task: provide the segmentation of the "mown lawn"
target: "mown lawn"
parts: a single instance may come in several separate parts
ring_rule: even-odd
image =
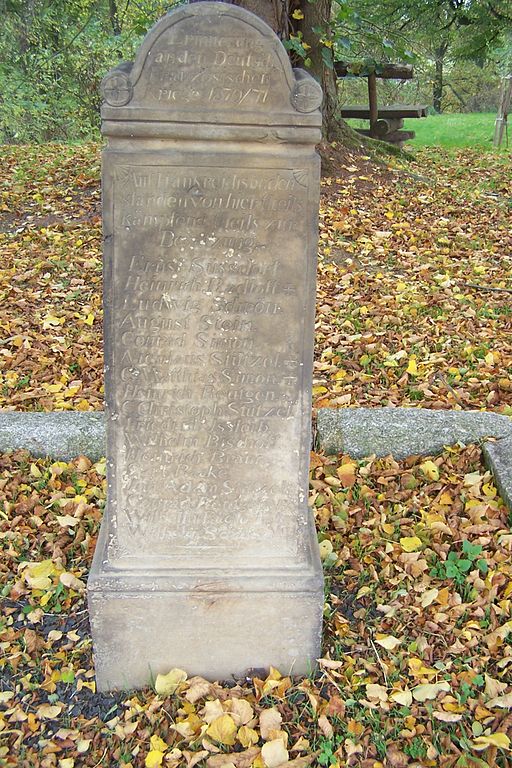
[[[473,148],[491,149],[493,144],[494,128],[496,113],[471,113],[469,114],[453,114],[431,115],[423,119],[409,119],[404,122],[404,129],[416,131],[416,136],[411,143],[411,147],[427,147],[460,148],[464,147]]]
[[[496,118],[496,113],[447,114],[436,114],[420,119],[405,119],[404,124],[404,130],[413,130],[416,134],[415,138],[407,144],[407,149],[414,151],[415,148],[426,147],[434,147],[451,149],[466,148],[493,149],[494,126]],[[348,120],[349,124],[356,128],[368,128],[368,121],[356,120]],[[507,152],[505,140],[501,152]],[[512,144],[512,134],[509,140]]]

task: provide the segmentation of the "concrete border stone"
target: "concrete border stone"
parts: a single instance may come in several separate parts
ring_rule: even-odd
[[[413,455],[430,455],[441,452],[446,444],[478,442],[490,437],[501,439],[512,435],[512,419],[503,415],[481,411],[453,411],[412,408],[382,408],[319,409],[317,420],[317,446],[328,454],[345,453],[354,458],[362,458],[372,455],[383,456],[391,454],[398,460]]]
[[[50,457],[62,460],[69,460],[82,454],[95,461],[105,455],[105,421],[104,412],[86,412],[74,411],[52,412],[30,412],[0,411],[0,453],[20,449],[28,450],[35,457]]]
[[[512,510],[512,435],[497,441],[487,441],[483,446],[483,452],[488,467],[493,473],[500,496],[509,509]]]

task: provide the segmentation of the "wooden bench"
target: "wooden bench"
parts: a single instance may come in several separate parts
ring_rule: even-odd
[[[427,116],[427,107],[423,105],[392,105],[378,108],[377,99],[376,78],[408,80],[413,78],[413,68],[409,65],[387,64],[377,68],[373,71],[362,72],[355,75],[349,71],[349,66],[341,62],[335,62],[335,69],[338,77],[360,76],[368,78],[369,106],[359,105],[351,105],[342,107],[340,113],[342,118],[355,118],[369,120],[370,124],[369,129],[357,129],[359,133],[391,143],[401,147],[404,142],[414,138],[416,132],[402,130],[405,118],[422,118]]]

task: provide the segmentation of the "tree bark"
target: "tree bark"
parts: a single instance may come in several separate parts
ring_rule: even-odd
[[[323,118],[323,137],[329,141],[339,137],[341,119],[339,113],[339,107],[337,87],[337,78],[332,55],[332,48],[324,46],[321,40],[329,42],[330,36],[330,24],[332,0],[317,0],[311,3],[306,0],[301,0],[301,9],[304,16],[301,23],[301,28],[304,42],[310,46],[308,52],[311,63],[310,72],[318,81],[322,87],[324,95],[322,110]],[[321,52],[323,48],[332,61],[332,66],[328,67]],[[313,31],[315,29],[321,29],[323,34]]]
[[[448,46],[443,42],[435,49],[435,73],[433,85],[433,107],[439,114],[442,113],[442,102],[444,86],[444,61]]]
[[[114,36],[120,36],[122,31],[119,19],[118,9],[116,0],[109,0],[109,14]]]
[[[360,146],[363,140],[340,116],[337,87],[337,78],[333,60],[331,68],[327,66],[322,55],[322,50],[325,46],[319,40],[329,40],[332,0],[259,0],[219,0],[234,4],[251,11],[267,22],[281,39],[287,40],[294,27],[291,16],[294,10],[302,10],[303,16],[299,28],[303,35],[303,41],[311,47],[307,51],[312,64],[308,70],[322,86],[324,97],[322,110],[323,118],[323,137],[328,141],[338,140],[352,146]],[[323,33],[313,32],[313,28],[320,28]],[[189,2],[196,2],[199,0],[189,0]]]

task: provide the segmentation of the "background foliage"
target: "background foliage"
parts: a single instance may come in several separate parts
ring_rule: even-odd
[[[386,102],[422,102],[447,111],[493,111],[497,104],[500,76],[509,72],[512,65],[512,18],[504,0],[420,0],[331,0],[286,0],[290,20],[281,33],[290,38],[288,46],[299,61],[315,58],[303,43],[308,31],[300,26],[316,7],[319,26],[314,31],[322,47],[322,60],[327,67],[337,58],[351,62],[355,73],[385,61],[415,61],[416,80],[407,83],[387,82],[379,86],[379,97]],[[131,60],[146,31],[161,16],[183,0],[10,0],[0,0],[0,141],[6,143],[83,140],[98,137],[99,113],[99,86],[102,76],[120,60]],[[343,101],[366,100],[365,80],[355,78],[343,82],[340,95]]]

